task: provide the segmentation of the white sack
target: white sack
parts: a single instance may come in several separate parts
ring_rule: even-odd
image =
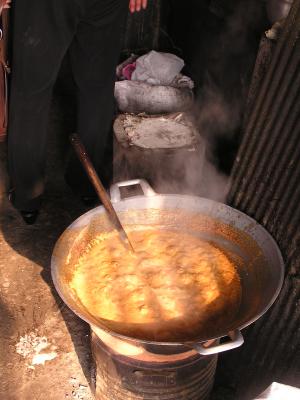
[[[177,112],[186,110],[192,105],[193,99],[193,91],[187,88],[181,89],[169,86],[154,86],[147,83],[126,80],[122,81],[116,82],[115,87],[115,97],[119,108],[122,112],[135,113],[142,113],[155,114]]]

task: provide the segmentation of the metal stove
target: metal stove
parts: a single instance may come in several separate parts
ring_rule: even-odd
[[[214,382],[214,378],[217,362],[217,355],[201,356],[195,350],[191,350],[182,346],[159,346],[159,352],[157,346],[140,346],[113,336],[101,330],[93,328],[92,335],[92,350],[96,368],[96,379],[95,398],[103,400],[136,400],[140,399],[151,400],[203,400],[208,399]]]

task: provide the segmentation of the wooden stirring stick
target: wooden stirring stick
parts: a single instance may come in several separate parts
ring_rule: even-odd
[[[123,227],[106,191],[99,178],[95,169],[92,164],[80,139],[77,134],[74,134],[69,137],[74,148],[76,153],[82,164],[89,178],[95,189],[97,194],[108,214],[112,222],[116,228],[123,242],[128,246],[133,253],[134,249]]]

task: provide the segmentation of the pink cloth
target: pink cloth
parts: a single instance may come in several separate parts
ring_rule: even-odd
[[[134,63],[129,64],[124,67],[122,71],[122,75],[125,79],[130,80],[131,80],[132,73],[135,71],[136,67],[136,62],[132,62]]]

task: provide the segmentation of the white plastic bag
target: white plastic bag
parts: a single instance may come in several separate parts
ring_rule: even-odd
[[[145,55],[140,57],[136,60],[136,68],[132,75],[132,80],[146,82],[153,85],[167,85],[171,84],[175,77],[179,74],[182,69],[184,65],[184,61],[180,58],[173,54],[169,53],[164,53],[152,51]]]
[[[267,399],[272,400],[299,400],[300,398],[300,389],[295,388],[291,386],[285,385],[275,382],[269,387],[269,388],[260,395],[254,400],[263,400]]]

